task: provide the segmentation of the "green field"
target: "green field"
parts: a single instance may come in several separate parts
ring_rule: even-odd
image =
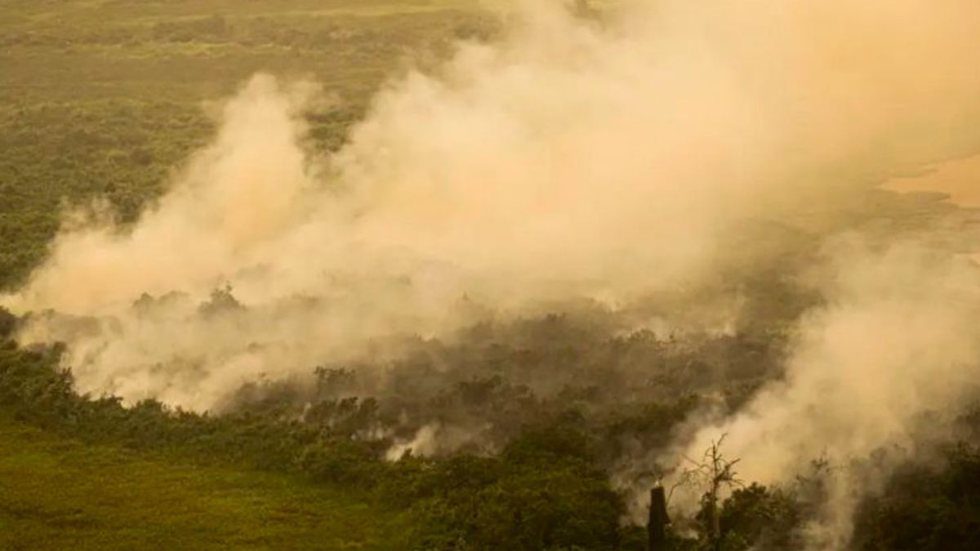
[[[311,485],[292,477],[237,469],[201,466],[170,457],[135,453],[118,447],[87,444],[43,432],[4,416],[0,418],[0,548],[29,550],[192,549],[392,549],[392,515],[369,503],[368,497]]]

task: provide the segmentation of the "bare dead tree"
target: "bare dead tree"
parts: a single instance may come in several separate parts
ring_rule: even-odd
[[[669,492],[668,499],[677,487],[691,485],[705,490],[702,496],[703,509],[707,519],[710,547],[716,551],[720,551],[721,543],[720,510],[719,504],[721,491],[726,488],[739,487],[743,486],[743,482],[737,478],[735,467],[741,459],[726,459],[721,450],[725,438],[728,434],[723,434],[717,441],[713,440],[699,461],[686,456],[683,458],[690,466],[683,470]]]

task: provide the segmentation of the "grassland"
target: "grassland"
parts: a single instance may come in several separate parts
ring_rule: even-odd
[[[55,436],[0,415],[0,548],[13,550],[216,549],[393,549],[391,517],[364,497],[309,484],[288,476],[219,467],[204,467],[171,457],[137,454],[121,448],[93,445]]]

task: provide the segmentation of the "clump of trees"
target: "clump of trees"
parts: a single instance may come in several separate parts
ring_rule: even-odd
[[[627,440],[655,447],[668,444],[671,430],[698,404],[695,395],[670,400],[660,397],[615,408],[607,405],[601,390],[563,388],[553,393],[535,391],[531,372],[525,385],[508,382],[506,375],[460,380],[434,380],[419,402],[396,401],[390,395],[359,396],[358,369],[320,368],[314,394],[283,384],[245,387],[237,404],[221,414],[200,414],[168,408],[150,399],[125,408],[117,397],[80,396],[73,389],[71,372],[60,367],[61,346],[19,348],[9,337],[19,320],[0,308],[0,413],[86,441],[120,445],[140,450],[176,453],[203,462],[230,462],[253,468],[298,473],[313,483],[355,487],[412,520],[403,542],[407,549],[645,549],[644,527],[625,523],[625,498],[610,485],[609,468]],[[980,449],[962,442],[946,449],[942,466],[908,462],[879,494],[864,501],[859,511],[854,546],[860,549],[975,549],[980,521]],[[736,458],[724,458],[720,442],[693,469],[704,492],[701,510],[689,524],[678,523],[668,537],[671,550],[726,551],[793,549],[801,546],[800,527],[814,515],[814,478],[789,487],[767,487],[738,479]],[[464,447],[423,458],[408,450],[396,461],[386,456],[397,436],[406,433],[404,411],[423,412],[427,407],[444,423],[478,414],[507,427],[488,441],[491,447]],[[544,318],[545,330],[527,321],[511,340],[501,338],[497,346],[546,337],[553,350],[562,351],[564,340],[553,319]],[[523,354],[527,366],[543,361]],[[965,426],[980,427],[968,417]],[[497,360],[511,356],[498,350]]]
[[[203,462],[232,462],[255,468],[300,473],[315,483],[355,486],[377,496],[378,500],[412,517],[414,530],[404,536],[407,549],[568,549],[577,546],[588,549],[619,549],[623,508],[621,497],[611,488],[586,435],[566,424],[544,424],[526,431],[496,455],[455,454],[444,458],[419,458],[408,452],[398,461],[385,461],[390,439],[366,437],[363,428],[377,422],[376,401],[352,398],[320,404],[308,421],[284,417],[274,408],[261,413],[246,411],[216,416],[169,409],[149,399],[126,409],[117,398],[80,396],[73,391],[71,371],[59,368],[60,346],[23,350],[6,338],[0,346],[0,401],[5,415],[87,441],[117,444],[140,450],[176,452]]]
[[[858,512],[855,548],[871,551],[894,550],[936,551],[943,550],[970,550],[980,548],[980,447],[975,433],[972,443],[960,442],[946,446],[941,453],[939,464],[910,461],[903,465],[889,481],[882,493],[866,500]]]

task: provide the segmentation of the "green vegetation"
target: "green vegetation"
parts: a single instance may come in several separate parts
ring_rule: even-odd
[[[554,396],[487,379],[448,384],[422,365],[409,377],[421,392],[414,404],[409,393],[360,399],[332,397],[338,386],[353,384],[352,373],[321,368],[318,396],[298,401],[298,388],[281,385],[245,388],[239,405],[219,417],[171,410],[151,400],[126,409],[116,399],[79,396],[71,388],[71,374],[58,368],[59,347],[24,351],[8,340],[0,348],[0,403],[5,405],[0,481],[4,487],[0,524],[11,527],[16,541],[55,545],[65,532],[100,549],[104,542],[137,542],[165,531],[171,542],[193,542],[197,547],[263,545],[302,548],[308,541],[350,542],[386,549],[644,549],[642,528],[622,523],[626,497],[612,490],[607,473],[624,445],[642,441],[646,449],[660,449],[696,401],[661,398],[610,407],[600,387],[566,388]],[[972,414],[959,422],[964,440],[945,451],[946,469],[908,461],[882,494],[867,501],[861,509],[857,539],[862,549],[973,549],[978,514],[974,497],[980,493],[980,451],[972,443],[980,433],[979,416]],[[739,487],[719,507],[717,531],[706,492],[703,509],[690,527],[696,539],[672,536],[675,549],[782,549],[799,547],[800,528],[819,511],[828,466],[817,462],[813,475],[785,488]],[[387,410],[394,405],[408,412],[428,408],[435,416],[453,422],[478,413],[503,428],[501,452],[489,455],[471,447],[430,459],[405,454],[397,461],[384,460],[393,435],[399,424]],[[510,328],[513,339],[548,339],[529,349],[561,351],[575,333],[552,317]],[[282,526],[298,523],[306,530],[287,535]],[[183,495],[201,506],[183,505]],[[130,492],[141,498],[115,499]],[[439,389],[427,396],[424,387]]]
[[[890,480],[882,494],[867,500],[859,514],[857,547],[868,550],[908,550],[937,551],[949,549],[975,549],[980,547],[980,502],[976,499],[980,488],[980,448],[976,445],[979,426],[974,425],[973,444],[960,443],[946,447],[942,452],[942,460],[938,467],[909,462]]]
[[[367,497],[304,483],[292,477],[271,475],[240,469],[199,466],[169,455],[136,453],[119,447],[89,444],[44,432],[4,416],[0,417],[0,548],[29,550],[192,549],[391,549],[392,516],[368,502]]]
[[[623,509],[618,495],[609,488],[606,474],[595,466],[595,457],[584,435],[562,424],[526,433],[509,444],[498,457],[480,457],[462,454],[438,461],[404,456],[401,461],[387,462],[380,457],[386,442],[356,437],[371,424],[370,401],[304,422],[286,421],[272,409],[265,413],[247,412],[216,417],[168,411],[155,402],[144,402],[128,410],[115,399],[92,400],[73,393],[69,373],[56,369],[58,349],[36,352],[21,351],[8,341],[0,352],[0,399],[14,419],[92,444],[92,449],[46,437],[37,444],[35,454],[63,455],[67,466],[83,473],[87,462],[111,456],[121,469],[101,470],[106,492],[133,486],[152,493],[153,488],[176,484],[174,492],[207,493],[215,486],[198,487],[199,478],[212,473],[217,480],[237,480],[253,490],[254,509],[244,508],[236,518],[248,523],[251,514],[272,515],[275,504],[290,497],[289,491],[309,493],[311,504],[296,511],[301,518],[322,503],[326,509],[323,521],[308,520],[311,535],[335,530],[332,537],[371,542],[386,529],[384,519],[398,515],[406,528],[384,542],[382,548],[439,549],[457,548],[562,549],[577,545],[595,549],[619,548],[622,536],[619,521]],[[14,502],[3,510],[0,522],[14,524],[22,515],[19,507],[34,507],[46,514],[44,499],[62,500],[54,486],[33,486],[28,475],[30,460],[14,455],[3,478],[10,478]],[[148,495],[144,517],[156,506],[160,524],[174,522],[173,528],[185,531],[173,537],[195,538],[201,524],[185,524],[187,511],[167,499],[156,501]],[[180,461],[177,466],[163,466],[104,446],[121,446],[156,458],[161,452]],[[43,520],[21,527],[24,539],[49,537]],[[127,521],[140,511],[136,507],[106,528],[106,538],[119,529],[128,538]],[[357,528],[378,507],[385,510],[361,536]],[[38,431],[14,427],[11,447]],[[296,477],[283,480],[250,472],[256,468]],[[88,482],[70,492],[84,501]],[[103,508],[103,515],[127,504],[120,500]],[[38,483],[47,480],[43,461],[38,462]],[[244,537],[276,537],[275,524],[267,532]],[[214,544],[233,544],[218,532]],[[303,539],[288,542],[288,548],[302,548]],[[337,527],[350,521],[352,533]],[[364,499],[378,506],[356,505]],[[188,461],[210,468],[188,467]],[[298,488],[300,478],[311,488]],[[32,492],[41,494],[33,498],[20,498]],[[248,472],[228,471],[231,465]],[[335,505],[328,500],[343,495]]]

